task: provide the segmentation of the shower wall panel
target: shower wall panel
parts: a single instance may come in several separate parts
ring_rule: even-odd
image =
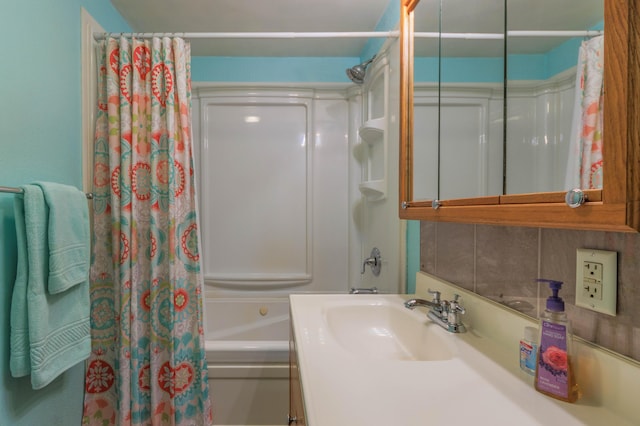
[[[437,198],[451,199],[501,194],[502,180],[502,120],[495,117],[502,112],[501,90],[488,84],[485,88],[449,88],[441,90],[439,99],[437,90],[428,86],[417,86],[414,95],[414,163],[422,165],[414,171],[414,199],[420,200]]]
[[[537,85],[522,84],[509,89],[508,109],[507,148],[507,193],[521,193],[559,191],[566,189],[564,183],[567,163],[575,93],[575,73],[564,73],[563,75]]]
[[[414,171],[414,199],[427,199],[438,198],[448,199],[501,194],[502,190],[503,153],[502,100],[498,95],[500,91],[490,85],[483,89],[449,88],[442,90],[440,102],[434,89],[428,85],[417,85],[414,95],[414,161],[422,166]],[[575,94],[575,72],[569,71],[547,81],[509,82],[507,106],[507,147],[506,192],[510,194],[555,191],[563,191]]]
[[[281,91],[269,88],[225,89],[198,89],[199,113],[196,136],[202,239],[202,255],[205,280],[211,288],[221,291],[265,291],[286,292],[296,289],[323,291],[345,290],[347,281],[348,219],[348,148],[346,137],[348,130],[347,100],[344,95],[335,92],[300,89]]]

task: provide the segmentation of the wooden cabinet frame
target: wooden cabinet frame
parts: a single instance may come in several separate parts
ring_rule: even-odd
[[[413,12],[419,0],[401,0],[400,30],[401,34],[400,101],[400,158],[399,217],[405,219],[507,225],[637,232],[640,226],[640,0],[605,0],[604,7],[605,34],[604,65],[605,104],[603,130],[604,137],[603,158],[604,169],[603,190],[586,190],[587,202],[578,208],[569,208],[564,201],[565,192],[504,195],[452,200],[441,200],[439,208],[433,209],[431,200],[412,200],[413,188],[412,178],[413,126]]]

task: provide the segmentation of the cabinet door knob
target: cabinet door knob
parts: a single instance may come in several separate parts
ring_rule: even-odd
[[[586,200],[587,202],[587,197],[581,189],[577,188],[570,190],[566,193],[565,198],[565,202],[569,207],[574,208],[580,207]]]

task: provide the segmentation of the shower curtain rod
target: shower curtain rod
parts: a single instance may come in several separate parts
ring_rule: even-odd
[[[179,32],[157,33],[153,32],[125,33],[93,33],[94,40],[100,40],[104,39],[108,36],[118,36],[122,35],[131,36],[138,38],[162,37],[166,36],[170,37],[175,36],[187,39],[291,39],[314,38],[386,38],[399,36],[399,31],[375,31],[371,32]]]
[[[600,30],[564,31],[527,31],[511,30],[506,32],[508,37],[591,37],[604,34],[604,31]],[[450,33],[428,32],[414,32],[414,38],[432,38],[455,39],[484,39],[488,40],[495,39],[504,39],[504,33]]]
[[[9,187],[4,186],[0,186],[0,193],[6,193],[23,194],[24,192],[21,188]],[[87,193],[85,194],[87,199],[92,199],[93,197],[93,193]]]
[[[399,31],[374,31],[372,32],[174,32],[149,32],[115,33],[103,33],[97,32],[93,34],[94,40],[101,40],[109,36],[125,35],[140,38],[175,36],[190,39],[296,39],[319,38],[390,38],[399,36]],[[514,37],[591,37],[604,34],[604,30],[533,31],[507,30],[507,36]],[[451,33],[429,32],[415,32],[413,37],[418,38],[472,39],[504,39],[504,33]]]

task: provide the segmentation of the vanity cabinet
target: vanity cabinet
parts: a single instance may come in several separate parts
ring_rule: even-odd
[[[399,217],[404,219],[487,224],[634,232],[640,229],[640,0],[604,0],[604,87],[603,146],[602,151],[604,172],[602,189],[585,189],[586,201],[577,208],[570,208],[565,200],[566,191],[517,194],[506,193],[504,184],[501,194],[457,199],[414,199],[414,170],[425,166],[414,158],[414,114],[414,11],[420,0],[401,0],[401,55],[400,112]],[[531,0],[531,10],[536,7],[536,2]],[[506,182],[506,171],[502,175]]]
[[[293,321],[291,321],[289,345],[289,372],[290,382],[289,387],[290,391],[289,412],[289,425],[295,425],[302,426],[306,425],[303,394],[300,380],[298,362],[296,348],[295,337],[293,331]]]

